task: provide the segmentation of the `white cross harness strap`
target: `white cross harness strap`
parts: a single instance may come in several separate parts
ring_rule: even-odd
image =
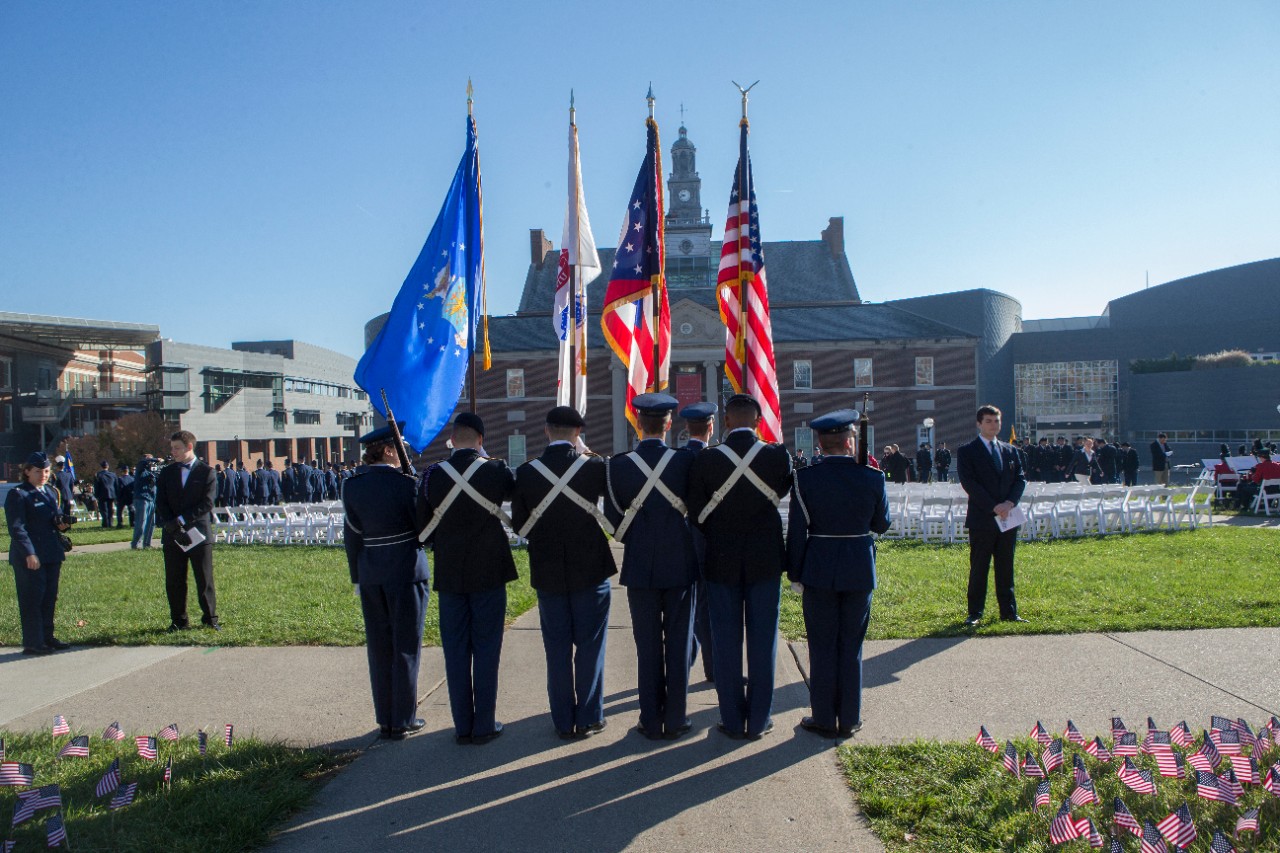
[[[454,485],[434,512],[432,519],[419,535],[419,541],[425,543],[432,534],[449,508],[462,493],[467,494],[473,501],[492,515],[505,523],[509,527],[513,526],[511,518],[496,504],[488,500],[469,482],[474,473],[480,469],[487,460],[483,457],[478,457],[460,474],[446,461],[438,462],[438,468],[443,471],[454,481]]]
[[[647,479],[626,511],[614,535],[617,540],[621,541],[629,527],[651,492],[656,489],[677,512],[684,516],[688,511],[682,499],[671,491],[669,487],[659,479],[676,452],[670,448],[664,448],[664,454],[654,469],[650,469],[638,453],[633,451],[626,455]]]
[[[800,509],[805,519],[806,530],[811,529],[812,520],[803,498],[800,486],[800,478],[796,476],[794,482],[794,493]],[[875,535],[870,531],[865,533],[851,534],[821,534],[809,532],[808,535],[811,538],[863,538]]]
[[[702,452],[721,451],[736,466],[724,483],[715,491],[697,519],[698,524],[703,524],[729,493],[738,480],[744,477],[776,508],[782,499],[750,469],[750,463],[767,444],[762,441],[756,441],[744,456],[740,457],[726,444],[717,445]]]
[[[525,524],[518,532],[519,538],[526,538],[536,524],[555,499],[563,493],[573,503],[595,517],[605,531],[612,535],[614,531],[613,527],[596,504],[588,501],[567,485],[581,467],[587,462],[589,457],[581,454],[571,465],[562,477],[558,478],[539,458],[529,461],[530,467],[542,474],[552,485],[551,489],[531,513]]]

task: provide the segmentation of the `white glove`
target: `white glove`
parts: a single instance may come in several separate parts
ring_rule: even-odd
[[[575,442],[575,449],[580,453],[585,454],[590,452],[589,448],[586,444],[580,433]]]
[[[804,590],[804,585],[799,582],[792,582],[791,587],[792,591],[797,594],[802,594]]]

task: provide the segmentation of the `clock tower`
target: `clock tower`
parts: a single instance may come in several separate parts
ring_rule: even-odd
[[[679,130],[679,137],[670,149],[672,170],[668,180],[668,209],[665,226],[669,281],[674,285],[672,273],[689,272],[694,270],[682,270],[683,264],[672,262],[684,258],[708,259],[712,255],[710,222],[702,207],[700,197],[701,181],[696,170],[696,146],[688,139],[687,130],[682,124]]]

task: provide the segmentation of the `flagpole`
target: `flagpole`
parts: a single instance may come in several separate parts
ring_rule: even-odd
[[[477,408],[476,393],[477,389],[476,372],[476,336],[475,332],[476,322],[470,321],[471,349],[468,368],[469,402],[470,412],[475,415]],[[470,121],[474,124],[473,107],[473,99],[474,89],[470,77],[467,84],[467,110]]]
[[[572,249],[567,246],[563,247],[569,251],[569,280],[568,285],[572,299],[567,332],[569,339],[569,392],[568,403],[571,408],[576,408],[577,350],[577,322],[578,300],[577,263],[573,262],[581,242],[578,236],[579,225],[577,221],[578,205],[578,182],[571,173],[572,195],[570,202],[570,236],[577,244]],[[576,131],[574,94],[571,88],[569,115],[570,125],[576,149]],[[571,162],[569,168],[574,169],[575,163]]]
[[[735,356],[739,364],[741,393],[751,393],[749,382],[750,375],[747,364],[747,342],[748,302],[750,295],[750,283],[743,264],[741,245],[743,226],[742,206],[746,204],[748,211],[746,227],[750,228],[750,201],[746,178],[747,168],[747,155],[746,138],[749,133],[748,106],[748,93],[759,81],[745,88],[731,80],[741,95],[742,116],[740,122],[743,137],[738,173],[738,227],[739,243],[737,255],[738,277],[739,282],[738,329],[735,338]]]
[[[660,375],[661,307],[660,302],[659,283],[664,274],[663,254],[665,250],[663,221],[664,213],[660,199],[662,177],[660,145],[655,117],[655,97],[650,83],[647,95],[648,114],[647,125],[653,126],[655,140],[654,163],[655,182],[654,195],[657,220],[654,231],[656,237],[659,266],[657,274],[651,277],[652,326],[653,332],[653,359],[648,390],[655,392],[659,391]]]

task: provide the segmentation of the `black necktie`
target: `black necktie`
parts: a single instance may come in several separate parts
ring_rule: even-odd
[[[999,449],[994,439],[990,444],[991,456],[998,470],[1002,468],[1002,461]]]

